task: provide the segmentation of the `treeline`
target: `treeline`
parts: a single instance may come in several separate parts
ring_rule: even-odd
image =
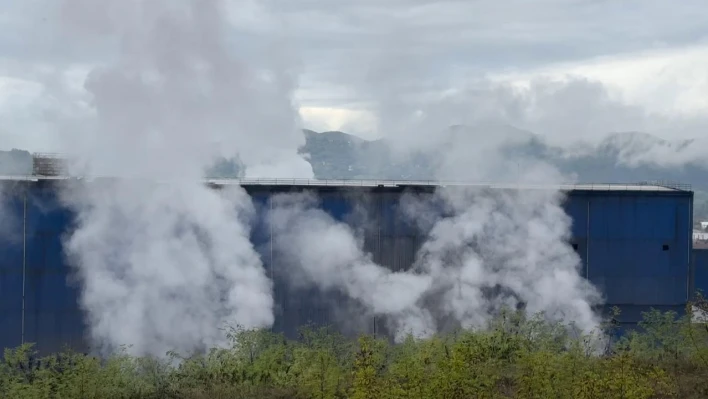
[[[68,352],[35,360],[31,345],[5,351],[0,371],[0,398],[29,398],[305,398],[407,399],[494,398],[708,398],[708,326],[690,322],[691,312],[685,317],[653,311],[645,314],[639,330],[600,345],[591,336],[578,336],[559,324],[545,323],[540,317],[526,318],[516,313],[503,313],[483,331],[460,331],[423,340],[409,339],[402,343],[392,344],[380,338],[365,335],[353,340],[323,328],[305,328],[296,342],[266,331],[233,330],[230,337],[234,345],[227,349],[215,349],[206,354],[184,358],[172,353],[167,359],[139,358],[121,354],[103,360]],[[706,309],[703,299],[696,306]],[[615,327],[609,323],[605,328],[610,332]]]

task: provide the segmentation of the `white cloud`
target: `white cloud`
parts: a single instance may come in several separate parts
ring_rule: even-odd
[[[617,100],[641,106],[652,112],[670,115],[690,115],[705,112],[708,108],[708,68],[703,67],[708,63],[708,45],[697,45],[685,47],[664,49],[655,49],[613,57],[607,57],[545,66],[538,69],[517,73],[499,74],[493,78],[500,81],[510,81],[526,86],[531,79],[542,77],[562,81],[569,76],[580,76],[601,82],[608,87]]]
[[[702,40],[708,35],[708,9],[701,0],[688,0],[680,2],[631,0],[623,2],[575,0],[437,1],[411,0],[332,2],[320,0],[270,0],[266,2],[230,0],[227,13],[233,29],[229,46],[254,64],[260,63],[264,47],[272,50],[273,38],[277,36],[282,49],[289,49],[280,62],[296,62],[301,73],[295,99],[306,128],[350,131],[371,139],[384,134],[380,113],[403,112],[405,107],[395,110],[381,103],[431,104],[430,97],[457,91],[458,115],[446,119],[465,119],[472,103],[488,107],[520,107],[514,100],[482,99],[500,94],[479,92],[480,82],[509,82],[530,88],[530,80],[546,79],[527,96],[544,98],[548,107],[556,100],[566,114],[564,118],[529,118],[540,109],[525,110],[522,120],[530,129],[559,130],[562,137],[601,134],[608,130],[646,130],[672,137],[692,137],[702,132],[708,100],[708,48]],[[0,88],[3,143],[45,149],[59,133],[47,112],[76,112],[85,108],[82,73],[88,66],[112,57],[116,42],[94,40],[75,43],[53,30],[59,14],[54,1],[18,2],[0,1],[0,44],[5,57],[0,64],[0,74],[4,82],[23,81],[23,88]],[[577,84],[562,88],[562,96],[550,95],[548,81],[564,80],[567,75],[599,82],[604,86]],[[590,107],[593,121],[580,127],[577,113]],[[473,88],[478,98],[460,100]],[[57,75],[64,84],[59,91],[56,87]],[[106,14],[104,28],[110,25],[110,15]],[[78,108],[67,104],[73,101],[79,102]]]

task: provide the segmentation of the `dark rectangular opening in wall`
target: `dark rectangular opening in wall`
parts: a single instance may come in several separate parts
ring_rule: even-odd
[[[669,250],[669,246],[668,244],[664,244],[663,246],[662,244],[662,251],[667,251]]]

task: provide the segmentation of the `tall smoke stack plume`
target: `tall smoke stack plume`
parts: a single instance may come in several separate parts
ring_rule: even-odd
[[[102,1],[64,0],[60,9],[64,35],[79,44],[99,39],[117,54],[90,72],[83,87],[90,94],[93,118],[81,121],[80,140],[71,143],[70,155],[84,165],[83,174],[116,177],[69,186],[62,196],[78,215],[75,229],[66,237],[65,248],[82,284],[81,305],[87,312],[92,341],[98,349],[108,351],[130,344],[131,353],[163,356],[167,350],[193,351],[225,343],[225,326],[267,327],[274,323],[272,285],[250,240],[251,199],[239,186],[217,191],[202,185],[203,173],[219,157],[238,156],[250,177],[312,177],[312,168],[296,151],[305,142],[290,95],[296,84],[295,71],[285,68],[283,62],[273,56],[272,62],[250,63],[236,56],[230,42],[231,29],[225,18],[227,5],[215,0]]]

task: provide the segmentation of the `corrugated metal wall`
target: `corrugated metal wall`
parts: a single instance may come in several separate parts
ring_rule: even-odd
[[[653,307],[667,307],[681,313],[689,296],[689,272],[691,268],[692,194],[679,192],[631,192],[577,191],[570,195],[566,210],[574,222],[572,232],[585,268],[585,276],[604,293],[607,303],[621,307],[623,315],[622,320],[631,323],[641,320],[641,312]]]
[[[1,192],[2,196],[0,198],[3,202],[2,212],[0,216],[1,225],[0,236],[0,343],[3,347],[19,345],[22,339],[23,311],[23,288],[24,284],[23,259],[23,232],[24,196],[14,194],[22,188],[12,184],[7,184]]]
[[[584,274],[605,293],[607,303],[620,306],[623,311],[622,322],[635,323],[649,307],[682,311],[690,292],[692,192],[573,191],[564,206],[573,220],[572,241],[584,264]],[[65,344],[79,350],[85,350],[83,315],[77,304],[78,289],[66,281],[71,272],[62,252],[61,237],[71,223],[71,214],[60,205],[51,183],[31,183],[26,198],[22,184],[5,187],[5,215],[2,225],[7,228],[0,244],[0,346],[17,346],[22,342],[35,342],[42,352],[58,350]],[[419,230],[399,217],[398,205],[402,191],[396,188],[325,188],[317,191],[323,209],[337,219],[363,227],[365,249],[371,253],[375,261],[397,271],[410,267],[423,238]],[[316,324],[344,323],[354,332],[381,332],[380,321],[370,318],[344,320],[335,310],[347,307],[355,309],[357,305],[338,293],[321,294],[314,289],[294,289],[288,285],[283,268],[286,262],[273,253],[268,228],[261,220],[254,228],[253,240],[275,284],[276,310],[275,330],[296,337],[298,326],[308,322]],[[260,214],[268,207],[268,200],[275,192],[290,191],[291,187],[248,187]],[[696,257],[696,285],[708,288],[707,265],[708,256]]]
[[[693,291],[701,293],[704,297],[708,297],[708,249],[694,249],[693,253],[694,255],[694,266]]]
[[[3,255],[0,259],[0,303],[2,323],[0,343],[3,347],[17,346],[24,342],[34,342],[39,351],[47,353],[68,346],[78,350],[85,350],[83,315],[78,306],[78,287],[70,282],[70,269],[63,254],[61,239],[71,220],[70,212],[60,206],[54,186],[41,183],[30,184],[29,191],[24,183],[3,185],[4,203],[3,211],[12,210],[8,224],[12,230],[9,240],[0,245],[0,250]]]

